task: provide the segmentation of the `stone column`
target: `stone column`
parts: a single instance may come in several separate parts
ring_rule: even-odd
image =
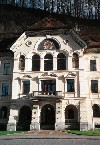
[[[88,130],[94,129],[93,115],[92,104],[91,100],[89,100],[91,99],[87,100],[87,111],[88,125]]]
[[[7,130],[10,131],[16,131],[16,126],[18,118],[18,110],[16,106],[17,105],[11,105],[10,113],[9,120],[7,126]]]
[[[68,69],[68,70],[72,69],[72,57],[70,56],[68,57],[68,61],[66,65],[66,66]],[[68,65],[67,66],[67,64],[68,64]]]
[[[13,78],[12,89],[12,99],[16,99],[20,96],[18,96],[19,90],[19,83],[18,79],[19,79],[17,74],[13,74]]]
[[[41,60],[40,63],[40,71],[44,71],[44,59],[43,58],[39,59]]]
[[[32,115],[32,119],[30,127],[30,130],[40,130],[40,122],[39,118],[40,116],[39,105],[37,104],[35,105],[33,105]]]
[[[64,130],[65,126],[65,122],[63,116],[64,118],[62,106],[62,101],[60,100],[59,99],[56,103],[56,117],[55,130]]]
[[[57,57],[54,56],[53,59],[53,70],[57,70]]]

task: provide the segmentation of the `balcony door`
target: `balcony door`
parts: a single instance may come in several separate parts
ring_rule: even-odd
[[[42,93],[48,95],[46,94],[51,95],[55,95],[56,89],[56,80],[41,80],[41,89]]]

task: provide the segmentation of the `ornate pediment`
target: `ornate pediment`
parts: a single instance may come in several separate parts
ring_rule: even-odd
[[[57,74],[51,73],[45,72],[47,73],[44,73],[40,76],[38,77],[41,78],[50,77],[48,78],[54,77],[55,78],[59,76],[55,75]]]
[[[76,77],[76,73],[74,72],[68,72],[68,73],[64,75],[64,78],[72,77],[71,78],[73,77],[74,79]]]
[[[20,79],[26,79],[24,80],[29,79],[33,78],[29,75],[25,75]]]
[[[57,20],[50,17],[46,17],[46,18],[34,24],[33,27],[35,29],[46,29],[59,28],[63,28],[66,26],[64,24],[58,21]]]

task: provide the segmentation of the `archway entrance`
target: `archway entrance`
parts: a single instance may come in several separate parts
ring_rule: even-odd
[[[30,130],[30,128],[32,113],[31,108],[27,106],[23,106],[20,110],[19,115],[19,117],[17,125],[17,130],[21,130],[26,131]]]
[[[78,115],[78,108],[77,110],[76,106],[72,105],[68,105],[65,109],[65,129],[71,129],[69,130],[74,129],[79,129]]]
[[[44,106],[43,105],[41,112],[41,120],[40,129],[47,130],[54,130],[55,128],[55,111],[53,106],[49,104],[48,104]]]

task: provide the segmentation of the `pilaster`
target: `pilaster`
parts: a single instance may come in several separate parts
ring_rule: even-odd
[[[9,120],[7,126],[7,130],[10,131],[16,131],[16,127],[18,118],[18,108],[17,110],[16,105],[14,106],[15,105],[11,105],[10,113]]]
[[[40,126],[39,117],[40,116],[39,105],[33,105],[32,114],[32,119],[30,127],[30,130],[40,130]]]
[[[65,124],[64,119],[65,121],[62,109],[62,101],[60,100],[56,102],[56,117],[55,130],[64,130],[65,126]]]

